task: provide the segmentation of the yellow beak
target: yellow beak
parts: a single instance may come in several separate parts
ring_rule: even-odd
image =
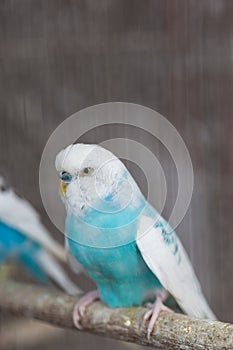
[[[64,182],[61,181],[59,185],[59,188],[62,195],[65,196],[67,190],[67,186],[68,184]]]

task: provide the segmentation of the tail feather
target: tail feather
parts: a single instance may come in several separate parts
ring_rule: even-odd
[[[218,320],[209,306],[207,301],[204,296],[201,290],[197,290],[195,287],[194,290],[190,292],[190,288],[187,292],[187,296],[189,296],[181,301],[177,300],[182,309],[190,316],[200,318],[205,318],[213,320]]]
[[[69,278],[66,273],[59,264],[55,261],[53,257],[43,250],[42,250],[36,255],[36,260],[38,264],[54,282],[55,282],[64,290],[69,294],[74,295],[82,293],[82,290],[77,287]]]
[[[68,262],[67,261],[65,248],[60,244],[54,240],[53,239],[49,239],[44,246],[45,249],[52,254],[59,260],[64,263]]]

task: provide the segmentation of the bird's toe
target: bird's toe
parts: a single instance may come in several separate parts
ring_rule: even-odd
[[[161,311],[164,311],[173,312],[173,311],[163,304],[163,303],[160,297],[158,297],[153,305],[150,310],[147,311],[144,316],[143,321],[143,326],[145,325],[146,321],[150,321],[149,322],[147,329],[147,336],[148,340],[149,340],[154,328],[156,322],[158,318]]]
[[[76,328],[78,328],[80,331],[82,328],[82,327],[80,323],[81,317],[79,310],[79,308],[77,304],[76,305],[73,311],[73,322]]]
[[[87,308],[92,302],[98,299],[99,299],[99,293],[96,289],[96,291],[93,291],[89,292],[82,297],[80,299],[76,304],[73,310],[73,322],[76,328],[81,329],[83,329],[82,325],[80,324],[81,320],[84,315]]]

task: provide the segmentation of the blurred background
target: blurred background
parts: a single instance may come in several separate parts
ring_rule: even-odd
[[[231,227],[233,222],[233,163],[232,159],[233,143],[233,2],[226,0],[103,0],[99,1],[89,0],[35,0],[1,0],[0,5],[0,153],[0,172],[4,174],[19,192],[29,200],[41,214],[43,222],[48,226],[54,236],[62,243],[63,237],[49,220],[41,202],[38,179],[40,158],[47,139],[57,126],[73,113],[95,104],[116,101],[132,102],[152,108],[167,118],[176,128],[184,140],[192,158],[195,182],[192,202],[187,214],[177,230],[190,256],[210,305],[221,321],[233,322],[233,266],[233,236]],[[72,349],[84,346],[89,349],[125,348],[123,343],[65,330],[60,330],[31,321],[13,319],[0,314],[1,322],[0,330],[2,349],[52,349]],[[155,143],[162,163],[164,157],[165,171],[168,182],[168,196],[164,213],[165,217],[176,197],[175,185],[177,180],[174,165],[167,160],[166,152],[143,132],[123,127],[95,130],[82,138],[87,142],[99,142],[111,136],[123,137],[130,134],[145,145]],[[87,291],[94,285],[85,277],[75,278],[70,271],[70,276]],[[21,272],[21,278],[28,281],[28,276]]]

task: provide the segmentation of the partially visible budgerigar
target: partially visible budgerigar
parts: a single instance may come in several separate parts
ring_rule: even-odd
[[[66,257],[65,249],[51,237],[48,231],[41,222],[38,214],[28,201],[18,196],[1,175],[0,177],[0,264],[11,259],[22,263],[40,282],[49,283],[50,279],[69,294],[78,294],[80,291],[67,275],[66,273],[54,257],[65,263]]]
[[[189,259],[178,237],[168,224],[146,200],[129,172],[121,161],[109,151],[97,145],[75,144],[69,146],[58,154],[56,160],[56,168],[59,173],[61,197],[66,206],[67,213],[66,224],[67,246],[70,252],[86,270],[90,276],[97,284],[98,290],[91,292],[82,298],[75,307],[73,316],[75,325],[80,328],[80,320],[85,311],[86,306],[92,301],[99,298],[111,307],[128,307],[154,301],[152,307],[146,314],[144,320],[149,320],[148,331],[149,338],[156,320],[161,310],[169,310],[163,304],[168,292],[173,295],[179,305],[188,315],[196,317],[216,319],[208,305]]]

